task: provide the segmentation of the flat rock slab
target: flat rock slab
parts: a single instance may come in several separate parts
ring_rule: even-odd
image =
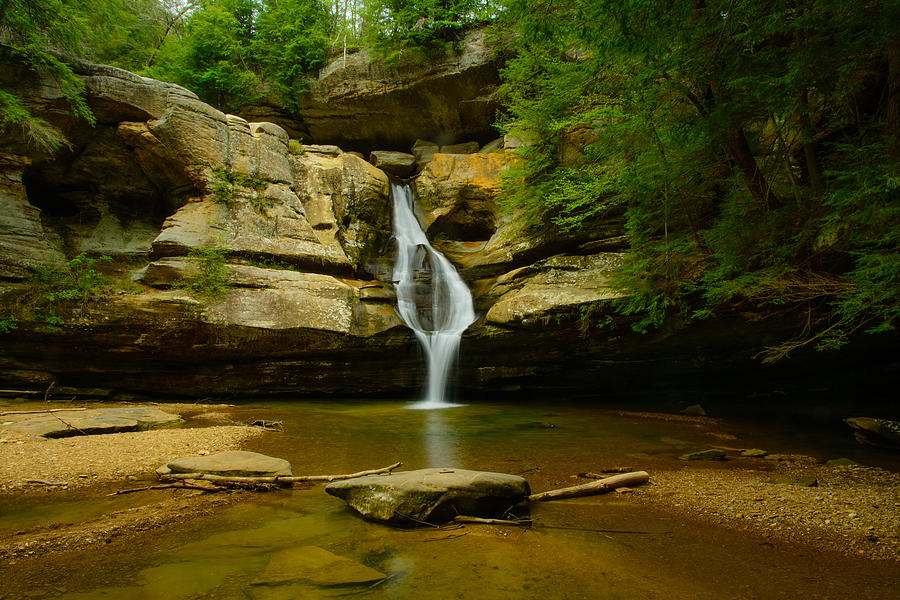
[[[326,488],[327,493],[343,499],[354,509],[366,518],[409,525],[418,522],[441,523],[452,520],[455,515],[491,517],[498,516],[530,495],[530,486],[524,478],[508,474],[445,468],[433,468],[413,471],[398,472],[387,475],[373,475],[331,483]]]
[[[324,587],[375,583],[386,578],[384,574],[350,559],[336,555],[324,549],[314,546],[304,546],[282,550],[271,555],[270,560],[264,572],[254,581],[252,585],[281,585],[302,582]]]
[[[168,413],[151,406],[136,406],[137,407],[91,409],[82,411],[63,411],[33,416],[6,426],[9,430],[24,434],[54,438],[145,430],[172,425],[182,421],[179,415]]]
[[[161,474],[178,473],[200,473],[236,477],[257,477],[292,476],[292,466],[287,460],[247,451],[226,451],[220,453],[203,456],[190,456],[177,459],[168,463],[156,471]]]

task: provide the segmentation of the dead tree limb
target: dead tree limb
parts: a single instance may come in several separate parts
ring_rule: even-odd
[[[221,488],[210,486],[202,486],[179,482],[180,483],[175,483],[149,486],[120,490],[106,495],[108,496],[123,495],[142,491],[166,489],[183,489],[198,490],[211,493],[222,491]]]
[[[526,500],[533,501],[545,501],[602,494],[619,487],[638,485],[649,481],[649,474],[644,471],[638,471],[613,476],[580,485],[548,491],[530,495]]]
[[[333,481],[357,478],[362,476],[388,473],[402,465],[401,461],[389,466],[378,469],[362,471],[350,474],[301,476],[272,476],[252,477],[226,476],[203,473],[176,473],[160,475],[161,480],[201,480],[230,483],[260,483],[291,484],[300,482]]]
[[[26,483],[37,484],[54,487],[63,487],[68,485],[68,482],[64,481],[53,481],[42,479],[29,478],[22,480]]]
[[[628,466],[624,467],[611,467],[600,469],[596,472],[589,472],[579,473],[579,477],[582,477],[592,479],[602,479],[608,476],[603,474],[616,473],[629,473],[634,471],[633,467]]]
[[[484,524],[499,525],[526,526],[532,524],[533,520],[528,518],[516,519],[503,519],[485,518],[462,515],[458,515],[453,518],[454,522],[463,523]]]
[[[39,414],[74,411],[83,411],[88,409],[85,407],[73,407],[75,408],[55,409],[32,410],[10,411],[6,411],[0,412],[0,416],[13,415]]]

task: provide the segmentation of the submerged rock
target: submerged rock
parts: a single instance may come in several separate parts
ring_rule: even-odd
[[[181,416],[165,412],[155,407],[147,406],[95,409],[83,411],[60,411],[31,417],[7,426],[8,430],[31,435],[54,438],[145,430],[174,424],[182,421]]]
[[[432,468],[421,470],[393,473],[389,475],[375,475],[331,483],[326,488],[327,493],[343,499],[355,510],[367,518],[404,524],[419,522],[440,523],[448,521],[458,514],[484,517],[497,516],[526,498],[530,493],[530,488],[526,480],[517,476],[499,473],[443,468]]]
[[[702,460],[725,460],[726,454],[723,450],[717,449],[710,449],[701,451],[684,454],[678,457],[681,460],[687,461]]]
[[[314,546],[304,546],[283,550],[272,554],[265,570],[253,583],[253,585],[278,585],[302,582],[324,587],[372,583],[386,579],[385,575],[371,568],[347,558],[336,555],[324,549]]]
[[[203,473],[227,476],[247,476],[251,477],[292,476],[291,464],[286,460],[248,451],[226,451],[211,455],[183,457],[168,463],[156,471],[161,474],[176,473]]]

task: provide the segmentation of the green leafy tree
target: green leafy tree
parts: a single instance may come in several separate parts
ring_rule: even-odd
[[[897,174],[897,153],[889,150],[896,133],[897,79],[896,25],[900,12],[897,0],[855,4],[826,0],[739,2],[732,1],[674,2],[663,9],[645,0],[510,0],[504,15],[515,56],[504,73],[505,129],[527,143],[520,151],[521,165],[506,178],[505,201],[566,228],[586,227],[600,215],[625,204],[633,249],[621,283],[632,293],[620,310],[641,316],[634,326],[641,330],[677,315],[688,320],[737,302],[812,306],[811,328],[795,341],[798,346],[826,337],[840,341],[864,322],[878,323],[873,330],[891,327],[896,319],[896,239],[888,228],[865,226],[866,236],[834,223],[863,222],[862,212],[894,224],[896,216],[889,202]],[[865,170],[852,156],[865,152],[871,160]]]
[[[485,24],[499,13],[497,3],[491,0],[368,0],[365,10],[366,37],[367,43],[386,51],[396,53],[405,49],[429,49],[457,39],[465,29],[477,24]]]
[[[76,0],[3,0],[0,5],[0,60],[21,65],[36,76],[49,78],[54,81],[75,115],[93,124],[94,118],[82,95],[84,84],[61,58],[63,54],[81,54],[85,48],[84,41],[90,35],[84,15],[85,4],[102,11],[102,2],[80,2]],[[17,129],[40,150],[52,153],[67,142],[61,133],[30,112],[18,97],[5,90],[0,90],[0,132]]]

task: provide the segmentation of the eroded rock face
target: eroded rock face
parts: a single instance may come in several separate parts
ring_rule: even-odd
[[[32,271],[31,266],[35,264],[60,265],[65,261],[62,252],[52,244],[45,232],[40,217],[40,210],[28,202],[22,179],[22,173],[29,161],[24,157],[0,154],[0,279],[25,279]]]
[[[425,224],[429,237],[441,237],[462,241],[485,241],[490,239],[497,229],[500,211],[494,200],[500,190],[502,172],[512,158],[504,154],[461,154],[435,153],[413,182],[414,189],[425,214]]]
[[[543,319],[552,317],[555,312],[566,311],[579,306],[622,297],[622,293],[611,287],[611,278],[621,265],[623,258],[622,253],[604,253],[584,256],[558,255],[512,271],[497,278],[495,283],[484,295],[496,298],[486,315],[486,321],[491,324],[502,325],[539,325]]]
[[[496,517],[523,500],[531,493],[527,480],[517,476],[498,473],[445,468],[434,468],[383,475],[374,475],[331,483],[326,488],[327,493],[343,499],[355,510],[367,518],[414,526],[417,522],[442,523],[449,521],[458,514],[471,516]]]

